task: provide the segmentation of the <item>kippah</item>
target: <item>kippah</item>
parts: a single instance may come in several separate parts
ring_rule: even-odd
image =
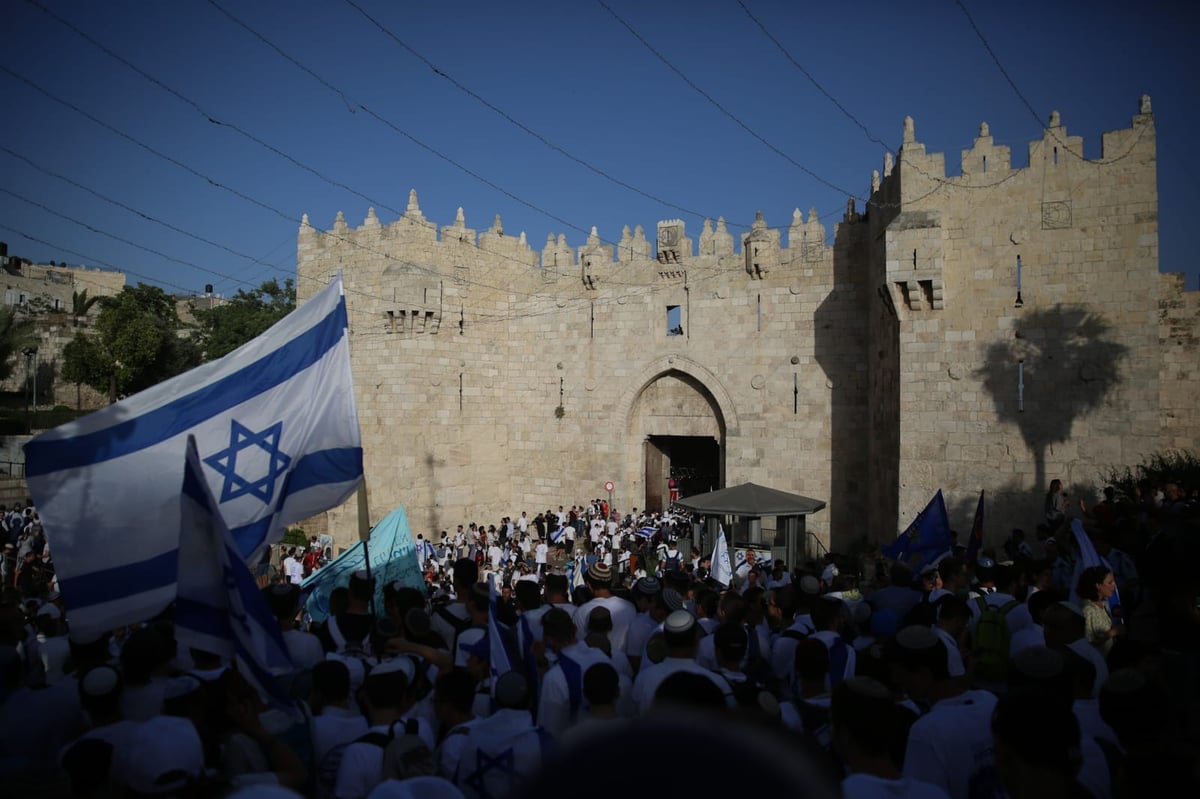
[[[891,695],[887,687],[877,680],[870,677],[853,677],[843,681],[847,689],[860,696],[866,698],[880,700],[889,700]]]
[[[528,680],[519,672],[514,670],[506,672],[498,677],[494,686],[496,704],[502,708],[518,708],[527,703],[529,695]]]
[[[637,591],[648,596],[656,594],[661,588],[661,582],[654,576],[648,576],[638,580],[634,587]]]
[[[368,675],[368,678],[390,674],[399,673],[403,673],[407,679],[411,682],[415,676],[415,666],[411,660],[405,656],[398,656],[380,663],[372,668]]]
[[[671,613],[664,622],[664,631],[673,634],[683,634],[693,629],[695,625],[695,619],[692,614],[685,610],[676,610]]]
[[[611,570],[607,565],[599,561],[597,561],[590,566],[587,571],[587,576],[594,581],[602,583],[606,583],[610,582],[612,577]]]
[[[816,595],[820,593],[820,581],[815,577],[811,575],[805,575],[800,580],[800,590],[805,594],[812,595]]]
[[[82,678],[79,683],[79,689],[82,694],[92,697],[103,697],[111,694],[120,686],[121,678],[116,669],[106,665],[100,665],[89,670]]]
[[[1044,646],[1032,646],[1020,650],[1012,656],[1011,662],[1014,669],[1024,675],[1035,680],[1042,681],[1062,674],[1065,668],[1065,659],[1061,653]]]
[[[930,628],[922,625],[911,625],[900,630],[896,636],[896,642],[901,648],[912,651],[919,651],[931,649],[937,646],[939,640],[936,633]]]
[[[678,611],[683,610],[684,604],[682,596],[674,589],[667,588],[662,590],[662,600],[664,605],[671,611]]]

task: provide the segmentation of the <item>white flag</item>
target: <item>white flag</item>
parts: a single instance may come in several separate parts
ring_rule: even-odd
[[[175,598],[180,528],[180,494],[187,435],[195,436],[206,479],[243,558],[282,537],[285,526],[340,504],[354,492],[362,477],[362,451],[350,368],[346,310],[340,277],[259,337],[225,356],[31,440],[25,447],[28,484],[43,521],[73,631],[98,632],[145,619],[161,611]]]
[[[263,700],[281,708],[290,708],[293,704],[274,676],[290,673],[294,668],[278,625],[216,508],[216,503],[202,475],[203,470],[193,438],[189,436],[182,490],[179,544],[180,571],[175,618],[176,638],[180,644],[221,655],[236,664],[239,673],[256,689]]]
[[[727,587],[732,584],[733,574],[728,547],[723,527],[719,525],[719,533],[712,557],[712,578],[718,583]]]

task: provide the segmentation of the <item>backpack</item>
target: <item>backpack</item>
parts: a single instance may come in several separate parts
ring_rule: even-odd
[[[332,747],[322,758],[317,768],[317,796],[332,797],[340,766],[347,748],[353,744],[364,743],[377,746],[384,750],[380,777],[380,781],[392,778],[406,778],[410,776],[429,776],[437,773],[433,756],[419,736],[419,725],[415,719],[403,720],[404,727],[401,736],[396,734],[397,721],[391,725],[387,733],[375,731],[368,732],[356,739]]]
[[[1006,618],[1008,613],[1021,602],[1013,600],[999,607],[990,606],[984,597],[978,597],[977,602],[981,610],[973,639],[972,653],[974,664],[974,675],[979,679],[989,682],[1002,682],[1006,679],[1010,652],[1011,634]]]
[[[666,552],[664,571],[678,570],[681,562],[680,554],[677,549],[671,549]],[[670,554],[674,552],[674,557]]]

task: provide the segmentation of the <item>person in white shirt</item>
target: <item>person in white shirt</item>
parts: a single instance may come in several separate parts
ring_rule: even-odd
[[[894,701],[886,687],[872,678],[856,677],[844,681],[834,689],[831,699],[832,739],[833,750],[844,764],[848,774],[842,781],[843,795],[860,799],[949,799],[943,788],[902,775],[896,753],[895,742],[907,736],[907,728],[916,717],[912,711]]]
[[[677,610],[668,616],[663,625],[663,638],[668,654],[661,662],[653,664],[643,663],[634,682],[633,693],[634,706],[638,714],[645,715],[653,704],[656,690],[667,677],[679,672],[690,672],[704,676],[714,684],[726,698],[727,704],[732,707],[734,703],[731,686],[716,673],[698,664],[695,660],[699,628],[693,615],[685,610]]]
[[[574,615],[578,638],[586,638],[588,616],[593,608],[601,606],[608,608],[612,617],[613,629],[609,636],[612,651],[624,650],[627,632],[637,613],[635,606],[627,600],[613,595],[611,590],[612,574],[611,568],[601,563],[594,563],[585,574],[585,582],[593,592],[594,598],[578,608]]]
[[[510,671],[497,677],[495,689],[496,711],[490,716],[477,722],[467,733],[453,779],[467,799],[497,799],[519,796],[521,787],[538,773],[552,743],[552,738],[545,730],[533,723],[530,711],[531,696],[527,680],[520,672]]]
[[[296,629],[295,621],[299,606],[300,590],[295,584],[285,583],[270,585],[261,592],[278,625],[296,671],[308,671],[325,659],[324,648],[319,638],[311,633]]]
[[[961,680],[951,678],[948,672],[946,646],[931,628],[917,625],[901,629],[889,648],[890,660],[896,665],[901,686],[913,702],[930,706],[930,710],[913,724],[907,744],[903,772],[906,777],[938,786],[954,799],[970,799],[975,796],[992,795],[997,787],[991,730],[992,712],[996,704],[996,695],[980,690],[964,690]]]
[[[364,681],[363,696],[370,722],[367,733],[378,733],[389,736],[394,734],[394,727],[403,727],[409,719],[407,713],[412,704],[409,688],[415,675],[414,663],[406,656],[399,656],[375,666]],[[374,743],[356,740],[343,749],[333,794],[338,799],[363,799],[383,780],[384,748]],[[436,747],[436,740],[431,726],[423,718],[416,718],[418,734],[431,753]]]
[[[321,799],[332,797],[343,752],[349,744],[366,733],[368,726],[367,718],[352,704],[350,671],[344,662],[327,659],[313,668],[310,704],[314,711],[311,724],[313,752],[313,761],[316,765],[316,795]]]
[[[547,569],[548,559],[548,545],[544,539],[539,539],[535,549],[535,563],[537,568],[537,572],[540,576],[545,573]]]
[[[438,675],[434,688],[434,710],[440,726],[440,741],[436,754],[436,759],[442,776],[452,779],[469,732],[479,719],[474,712],[477,690],[477,683],[474,677],[464,670],[450,670]]]
[[[592,664],[610,662],[601,650],[589,647],[576,641],[576,628],[569,614],[554,607],[542,619],[546,661],[549,667],[543,676],[538,707],[538,723],[552,735],[559,736],[572,724],[579,720],[586,707],[583,696],[583,675]]]

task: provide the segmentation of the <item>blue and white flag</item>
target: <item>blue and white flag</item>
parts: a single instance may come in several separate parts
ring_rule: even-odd
[[[423,567],[426,562],[430,560],[436,560],[437,556],[436,548],[431,541],[422,538],[417,541],[416,548],[419,565]]]
[[[521,668],[520,648],[515,630],[509,625],[500,621],[498,612],[499,598],[495,574],[489,574],[488,579],[489,601],[488,632],[488,645],[490,684],[490,692],[494,703],[496,685],[499,677],[514,669]]]
[[[918,573],[925,565],[935,562],[939,557],[952,550],[949,521],[942,492],[940,488],[923,511],[919,512],[912,522],[895,540],[892,544],[882,547],[881,551],[886,557],[905,562],[914,573]]]
[[[560,525],[558,528],[550,533],[550,543],[555,544],[559,543],[563,538],[566,528]]]
[[[570,588],[571,592],[581,587],[585,586],[585,575],[587,568],[586,562],[581,554],[573,562],[574,572],[571,579]]]
[[[181,563],[175,618],[175,635],[180,644],[220,655],[230,661],[264,701],[282,709],[294,708],[294,704],[275,678],[294,669],[279,628],[217,508],[217,504],[206,481],[194,438],[188,435],[185,471],[182,484],[178,557]]]
[[[395,582],[424,592],[426,587],[417,552],[403,507],[398,507],[371,529],[367,542],[356,545],[313,573],[302,581],[301,590],[307,597],[305,609],[314,622],[323,622],[328,616],[329,596],[335,588],[348,586],[352,573],[366,568],[369,557],[371,574],[375,582],[375,606],[379,612],[383,610],[383,593],[386,586]]]
[[[718,583],[726,587],[731,585],[733,578],[733,574],[727,542],[723,527],[719,525],[719,533],[712,557],[712,578]]]
[[[646,526],[638,529],[634,534],[645,539],[650,539],[658,532],[656,527],[651,526]]]
[[[205,476],[242,556],[248,560],[282,536],[287,526],[340,504],[352,495],[362,478],[362,451],[350,366],[346,307],[339,278],[260,336],[227,355],[82,418],[39,435],[25,446],[27,482],[44,524],[73,630],[86,634],[144,620],[163,610],[175,598],[180,528],[179,490],[188,434],[195,436]]]

